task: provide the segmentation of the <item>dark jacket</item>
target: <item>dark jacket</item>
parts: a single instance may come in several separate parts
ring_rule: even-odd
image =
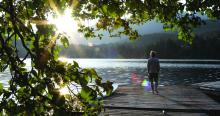
[[[148,71],[148,73],[159,73],[160,70],[160,66],[159,59],[154,57],[152,57],[148,59],[147,67]]]

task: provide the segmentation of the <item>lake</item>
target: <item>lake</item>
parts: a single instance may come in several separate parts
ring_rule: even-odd
[[[174,85],[180,84],[183,85],[189,85],[195,83],[201,82],[216,81],[220,81],[220,60],[183,60],[165,59],[161,59],[160,62],[161,68],[159,78],[159,86]],[[71,62],[74,60],[78,62],[80,67],[85,68],[95,68],[98,74],[102,77],[104,81],[109,80],[117,83],[120,85],[131,85],[129,84],[141,85],[142,81],[146,78],[147,78],[147,60],[145,59],[68,59],[67,62]],[[0,82],[4,84],[5,88],[8,85],[7,82],[11,77],[8,69],[4,72],[0,72]],[[30,66],[30,58],[25,61],[27,63],[27,67],[29,70]]]

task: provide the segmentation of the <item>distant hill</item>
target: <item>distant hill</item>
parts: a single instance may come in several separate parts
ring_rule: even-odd
[[[208,20],[206,21],[206,25],[199,26],[198,28],[194,29],[194,31],[198,34],[205,34],[206,32],[210,32],[220,30],[220,20],[216,21]]]
[[[138,31],[140,35],[141,35],[145,38],[144,36],[159,34],[166,33],[175,33],[173,34],[177,33],[172,31],[166,32],[163,29],[163,24],[155,21],[151,21],[141,25],[132,25],[132,27]],[[124,36],[120,38],[114,38],[116,37],[111,38],[107,36],[108,34],[107,32],[103,34],[106,35],[101,41],[98,39],[91,39],[87,40],[83,38],[79,39],[77,39],[80,44],[88,45],[86,44],[91,43],[98,45],[103,44],[116,43],[130,41],[127,37]],[[193,30],[197,33],[204,33],[212,31],[219,30],[220,26],[220,21],[215,21],[207,20],[206,23],[206,25],[199,26],[199,27]]]
[[[182,47],[183,46],[183,42],[177,42],[177,32],[161,32],[159,33],[155,33],[143,35],[141,38],[133,41],[125,40],[118,41],[117,43],[102,44],[91,47],[84,45],[71,45],[71,47],[67,49],[62,51],[61,55],[68,55],[68,57],[75,57],[79,58],[83,57],[88,58],[145,58],[148,53],[150,49],[158,49],[158,51],[160,47],[163,52],[164,53],[161,52],[162,57],[165,58],[185,58],[185,57],[181,56],[185,54],[185,52],[181,55],[183,52],[178,53],[179,55],[177,56],[173,55],[169,55],[169,57],[165,55],[170,51],[174,51],[176,50],[171,50],[171,48],[177,49],[183,49],[185,50],[185,48],[180,48],[180,46]],[[195,29],[196,36],[196,40],[200,39],[200,37],[202,42],[203,40],[208,43],[209,41],[203,39],[210,38],[216,38],[220,37],[220,21],[215,22],[209,21],[207,21],[207,25],[204,25],[199,27]],[[191,56],[186,56],[186,59],[187,58],[191,58],[192,54]],[[202,58],[206,58],[205,56],[199,55]],[[161,48],[161,46],[166,47],[166,48]],[[67,53],[75,53],[73,54],[69,54]],[[169,43],[171,45],[166,45]],[[194,52],[196,52],[195,49]],[[170,50],[168,51],[165,50]]]
[[[161,32],[148,34],[142,35],[141,39],[133,40],[134,41],[128,40],[123,40],[119,42],[115,43],[118,44],[131,43],[136,45],[141,46],[152,44],[163,39],[178,39],[177,36],[177,32],[170,31],[168,32]],[[211,36],[219,36],[220,28],[220,21],[206,21],[206,25],[199,26],[198,28],[194,29],[195,34],[198,36],[205,37],[203,38],[208,37],[209,37],[211,33]]]
[[[128,41],[129,41],[127,37],[126,36],[118,37],[109,37],[109,33],[105,31],[102,31],[102,32],[104,36],[101,41],[98,39],[97,38],[91,39],[86,40],[84,37],[76,37],[79,44],[87,45],[88,43],[92,43],[98,45],[102,44],[117,43],[123,41],[121,42]],[[132,28],[138,31],[139,34],[142,35],[157,33],[161,33],[164,32],[163,28],[163,24],[155,21],[151,21],[147,22],[141,25],[131,25]]]
[[[177,38],[177,32],[159,32],[161,33],[156,33],[146,34],[141,37],[141,39],[139,39],[132,41],[127,40],[123,39],[117,42],[101,44],[97,45],[89,46],[88,45],[72,44],[67,49],[63,49],[60,55],[68,57],[79,58],[144,58],[149,51],[147,50],[152,49],[158,49],[162,46],[164,46],[161,44],[168,44],[170,41],[172,45],[166,45],[169,47],[165,47],[170,50],[169,46],[175,45],[173,46],[174,48],[182,45],[175,43],[178,39]],[[220,21],[215,22],[209,21],[207,21],[207,25],[203,26],[201,26],[195,29],[196,36],[197,40],[201,38],[201,41],[208,43],[209,43],[209,41],[203,39],[213,39],[220,38]],[[21,42],[18,41],[19,51],[21,57],[25,56],[24,48],[22,47]],[[182,58],[181,54],[180,57],[172,56],[172,58]],[[166,57],[166,54],[164,52],[163,57],[167,58]],[[201,44],[200,42],[198,45]],[[103,40],[98,40],[101,41]],[[184,48],[179,48],[182,49]],[[159,50],[162,51],[164,50]]]

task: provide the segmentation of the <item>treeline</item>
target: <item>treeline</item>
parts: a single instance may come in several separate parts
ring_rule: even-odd
[[[61,55],[74,58],[145,58],[149,57],[149,53],[151,49],[157,51],[160,58],[171,59],[220,59],[220,55],[217,50],[220,50],[220,31],[213,31],[215,32],[205,33],[196,36],[191,46],[186,44],[182,41],[178,40],[176,34],[172,33],[164,33],[147,35],[143,36],[143,38],[139,40],[129,42],[113,44],[109,44],[96,46],[91,47],[83,45],[71,45],[68,49],[64,49],[61,53]]]
[[[216,32],[204,33],[196,36],[191,46],[186,44],[186,45],[181,41],[177,39],[177,35],[174,33],[160,33],[148,35],[143,36],[143,38],[139,40],[110,44],[95,45],[91,47],[86,45],[70,45],[69,48],[63,48],[60,54],[60,56],[65,56],[71,58],[148,58],[150,50],[154,50],[157,51],[160,58],[169,59],[220,59],[220,53],[219,55],[220,45],[220,31],[214,31]],[[24,57],[26,54],[23,49],[24,48],[19,48],[19,52],[21,57]]]
[[[176,40],[164,40],[160,41],[153,45],[147,46],[149,47],[145,50],[148,52],[152,49],[158,52],[160,58],[171,59],[220,59],[220,53],[219,55],[220,45],[220,38],[211,38],[207,39],[203,38],[198,38],[198,37],[193,41],[192,45],[184,45],[184,43],[180,41]]]
[[[175,34],[165,33],[156,33],[158,34],[154,34],[144,35],[141,39],[133,41],[129,41],[109,44],[96,45],[91,47],[92,46],[80,45],[70,45],[70,47],[62,50],[60,55],[63,56],[74,58],[144,58],[147,46],[154,44],[158,41],[163,39],[165,40],[168,38],[173,38],[173,40],[176,36]]]
[[[141,39],[133,41],[123,41],[115,43],[98,45],[91,46],[83,45],[70,45],[68,49],[63,48],[59,56],[65,56],[71,58],[148,58],[150,50],[154,50],[157,51],[160,58],[173,59],[220,59],[220,53],[219,55],[220,45],[220,21],[213,23],[209,21],[206,26],[200,27],[194,30],[196,32],[196,36],[192,44],[193,45],[184,45],[184,42],[177,39],[177,33],[173,32],[159,33],[144,35]],[[27,54],[22,46],[20,41],[18,41],[17,44],[20,57],[23,57]]]
[[[170,59],[168,58],[177,59],[220,59],[220,54],[218,54],[218,50],[220,50],[220,21],[215,22],[209,21],[206,22],[208,23],[204,26],[199,27],[194,30],[196,34],[196,36],[192,44],[193,45],[184,45],[184,42],[181,41],[177,39],[177,33],[173,32],[159,33],[145,35],[140,39],[139,40],[114,43],[110,44],[98,45],[91,47],[84,45],[70,45],[69,49],[64,49],[61,53],[61,55],[74,58],[145,58],[149,57],[149,53],[151,49],[157,51],[160,58],[165,58]]]

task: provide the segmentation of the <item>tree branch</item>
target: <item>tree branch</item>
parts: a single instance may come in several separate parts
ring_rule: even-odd
[[[10,9],[10,16],[13,26],[15,33],[17,33],[21,40],[23,46],[28,52],[31,56],[35,56],[34,55],[31,51],[26,45],[24,39],[24,38],[20,32],[16,25],[16,20],[15,22],[16,18],[15,20],[16,17],[14,11],[14,7],[12,1],[9,1]]]

